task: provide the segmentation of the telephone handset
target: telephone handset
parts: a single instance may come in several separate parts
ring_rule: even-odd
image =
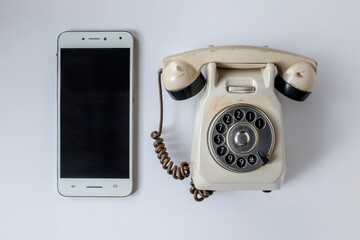
[[[191,51],[171,56],[165,58],[163,67],[159,72],[158,76],[160,96],[160,122],[159,131],[154,131],[151,135],[154,140],[155,151],[164,169],[176,179],[183,179],[191,174],[192,178],[190,191],[194,196],[195,200],[200,201],[212,194],[216,190],[260,190],[267,191],[279,189],[283,181],[286,170],[285,156],[284,135],[281,106],[275,93],[274,88],[284,95],[296,101],[304,101],[311,93],[315,85],[317,64],[315,60],[299,55],[265,47],[239,46],[225,46],[221,47],[212,47]],[[192,145],[191,164],[184,162],[177,166],[172,162],[161,137],[163,115],[161,79],[168,93],[176,100],[182,100],[190,98],[198,93],[205,87],[203,94],[200,98],[196,114]],[[201,68],[206,65],[207,79],[201,72]]]

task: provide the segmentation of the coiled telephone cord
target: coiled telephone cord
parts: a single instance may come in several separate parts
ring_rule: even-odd
[[[164,140],[165,139],[161,138],[163,119],[163,106],[162,89],[161,82],[162,68],[158,72],[159,100],[160,98],[160,113],[159,130],[151,132],[151,138],[156,141],[152,144],[155,148],[155,153],[157,154],[157,158],[159,159],[162,166],[167,172],[168,174],[173,176],[174,179],[182,180],[190,176],[190,167],[187,162],[183,162],[178,166],[174,164],[169,155],[165,146]],[[197,189],[191,178],[191,186],[190,191],[193,195],[195,200],[199,202],[203,200],[213,194],[213,191],[205,190],[201,190]]]
[[[174,179],[184,180],[182,179],[189,177],[190,173],[190,168],[188,163],[186,162],[182,162],[179,166],[175,165],[169,156],[169,154],[165,146],[164,139],[159,136],[161,135],[158,131],[154,131],[153,133],[152,131],[151,137],[156,141],[152,144],[154,145],[158,160],[159,159],[162,166],[167,172],[168,174],[173,176]]]

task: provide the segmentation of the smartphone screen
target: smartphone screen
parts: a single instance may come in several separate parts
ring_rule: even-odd
[[[124,178],[129,178],[129,132],[130,66],[130,48],[60,48],[60,70],[60,120],[61,124],[59,149],[61,158],[60,171],[60,178],[101,178],[105,179]]]

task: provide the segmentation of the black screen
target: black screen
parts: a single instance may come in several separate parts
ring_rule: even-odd
[[[72,49],[61,49],[60,86],[60,157],[61,161],[60,178],[129,178],[129,99],[130,77],[130,49],[126,48]]]

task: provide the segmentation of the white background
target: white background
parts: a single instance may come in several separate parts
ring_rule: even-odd
[[[359,105],[360,101],[359,86],[360,50],[359,1],[288,1],[193,1],[184,0],[178,1],[124,1],[92,0],[40,1],[1,0],[0,6],[0,239],[225,239],[360,239],[360,188]],[[189,180],[175,181],[162,170],[155,155],[149,135],[158,125],[157,70],[161,67],[162,57],[190,50],[209,46],[238,44],[261,46],[265,45],[311,57],[318,61],[318,81],[314,91],[307,100],[301,104],[280,96],[284,117],[288,171],[282,188],[269,194],[256,191],[218,192],[202,203],[196,203],[188,192]],[[136,138],[138,158],[136,191],[128,198],[63,198],[56,191],[56,42],[58,34],[71,28],[104,29],[118,29],[131,31],[137,40],[138,89],[137,94],[138,132]],[[173,158],[177,162],[190,159],[192,123],[197,97],[176,103],[165,93],[165,112],[164,135]]]

